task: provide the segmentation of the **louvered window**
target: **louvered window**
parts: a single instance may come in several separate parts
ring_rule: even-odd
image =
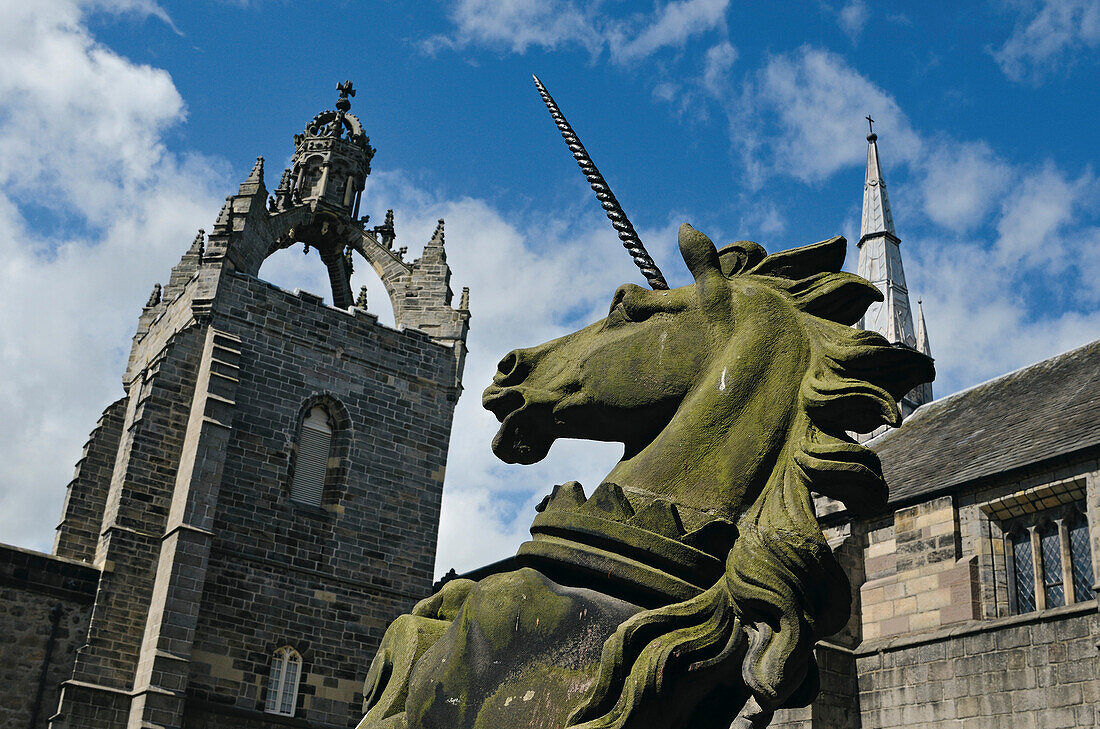
[[[302,662],[301,657],[292,647],[284,646],[276,651],[273,655],[268,685],[268,691],[265,706],[265,712],[293,717],[296,707],[297,694]]]
[[[290,496],[293,501],[309,505],[320,506],[322,502],[326,473],[331,449],[333,430],[329,422],[329,416],[323,407],[317,406],[311,409],[303,421],[299,434],[294,474]]]

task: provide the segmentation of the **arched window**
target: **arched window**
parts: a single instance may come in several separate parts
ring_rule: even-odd
[[[298,686],[300,677],[302,661],[300,654],[289,646],[285,646],[275,651],[272,658],[265,708],[265,712],[287,716],[293,716],[296,708]]]
[[[306,505],[320,506],[322,502],[328,464],[332,443],[333,429],[329,413],[319,404],[309,410],[302,422],[297,443],[297,452],[290,496],[292,500]]]

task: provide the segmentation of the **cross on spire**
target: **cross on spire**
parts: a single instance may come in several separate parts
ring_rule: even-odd
[[[869,133],[873,134],[873,125],[874,121],[870,115],[868,115],[864,118],[868,121],[869,125]]]
[[[336,88],[340,95],[335,107],[341,111],[347,111],[350,107],[350,103],[349,96],[354,97],[356,93],[351,80],[346,80],[342,83],[338,84]]]

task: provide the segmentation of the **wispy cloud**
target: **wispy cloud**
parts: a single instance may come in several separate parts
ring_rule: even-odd
[[[217,194],[208,186],[225,181],[222,167],[200,157],[171,155],[162,144],[164,134],[185,115],[184,105],[167,72],[132,63],[95,42],[82,25],[82,7],[69,1],[44,4],[8,4],[0,31],[0,220],[6,233],[0,242],[0,366],[7,373],[0,384],[0,462],[0,532],[6,540],[46,549],[81,445],[105,405],[122,394],[118,383],[136,316],[154,281],[163,276],[194,234],[195,220],[208,220],[217,211]]]
[[[744,94],[731,109],[737,130],[734,144],[740,148],[746,165],[759,183],[766,174],[780,173],[807,182],[818,182],[843,168],[858,164],[866,157],[866,147],[861,136],[852,132],[863,125],[862,117],[869,114],[891,131],[892,162],[914,159],[920,148],[920,140],[893,97],[854,69],[840,56],[818,48],[804,47],[793,53],[771,57],[749,80]]]
[[[445,50],[453,50],[476,44],[521,54],[533,46],[551,50],[563,45],[577,44],[591,52],[598,52],[605,40],[597,27],[594,9],[584,10],[569,0],[460,0],[453,5],[449,17],[455,27],[453,35],[435,35],[422,42],[421,48],[430,53]]]
[[[870,12],[864,0],[849,0],[837,13],[838,24],[853,42],[857,40],[869,18]]]
[[[613,62],[627,64],[646,58],[664,48],[680,48],[692,37],[724,26],[724,19],[730,0],[673,0],[658,6],[652,13],[636,15],[626,20],[616,19],[601,11],[601,3],[581,3],[570,0],[459,0],[452,7],[449,17],[454,27],[453,33],[430,36],[421,43],[421,48],[429,53],[479,46],[521,54],[534,47],[550,50],[577,45],[595,56],[607,49]]]
[[[1100,47],[1100,0],[1042,0],[1026,3],[1026,10],[1011,35],[1001,47],[991,51],[1004,74],[1013,81],[1039,83],[1056,71],[1070,66],[1086,58]]]
[[[612,25],[607,33],[613,59],[623,64],[644,58],[665,47],[680,47],[691,37],[723,26],[729,0],[681,0],[666,3],[649,16],[641,16],[631,23],[619,23]]]

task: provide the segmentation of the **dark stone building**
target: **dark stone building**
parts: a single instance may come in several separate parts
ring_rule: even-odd
[[[459,396],[469,316],[466,292],[454,309],[441,223],[419,259],[409,261],[396,249],[392,214],[371,230],[356,216],[374,150],[350,109],[351,84],[344,84],[335,110],[320,113],[295,140],[295,155],[271,198],[265,186],[262,159],[223,207],[208,237],[202,231],[142,311],[123,382],[126,396],[107,407],[85,448],[68,492],[52,556],[0,547],[1,632],[15,636],[0,649],[5,674],[0,723],[6,727],[349,727],[358,719],[366,670],[387,623],[431,590],[441,494],[454,406]],[[315,249],[332,285],[333,306],[304,291],[288,292],[257,278],[268,255],[295,244]],[[376,269],[392,299],[397,329],[384,326],[353,297],[349,283],[354,252]]]

